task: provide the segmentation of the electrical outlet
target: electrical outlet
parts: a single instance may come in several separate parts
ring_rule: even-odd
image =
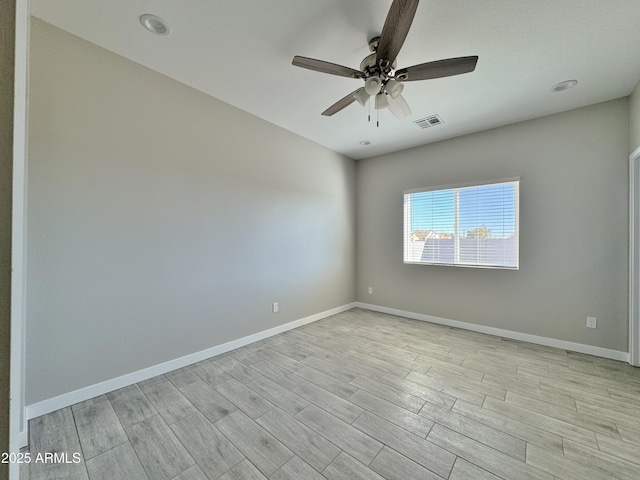
[[[368,294],[372,295],[373,293],[373,289],[372,287],[368,287]]]
[[[587,317],[586,327],[591,328],[595,329],[596,327],[596,317]]]
[[[272,305],[272,307],[273,313],[274,313],[278,312],[279,308],[279,306],[278,302],[274,302]]]

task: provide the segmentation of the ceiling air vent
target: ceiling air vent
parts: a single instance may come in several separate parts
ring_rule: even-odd
[[[428,117],[427,117],[414,121],[414,123],[423,129],[433,126],[436,126],[441,124],[444,123],[440,116],[438,115],[433,115]]]

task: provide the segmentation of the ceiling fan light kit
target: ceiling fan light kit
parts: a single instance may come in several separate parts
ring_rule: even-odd
[[[398,98],[401,94],[404,88],[403,84],[393,78],[388,80],[385,88],[386,92],[394,99]]]
[[[321,114],[325,116],[331,116],[356,101],[364,106],[370,96],[375,96],[375,106],[377,110],[388,108],[396,118],[404,118],[412,113],[402,94],[404,87],[402,82],[432,79],[468,73],[474,71],[478,60],[477,56],[460,57],[430,62],[396,70],[396,59],[409,31],[420,0],[393,0],[380,36],[372,38],[369,42],[369,48],[372,53],[363,59],[358,70],[332,63],[301,56],[295,56],[292,65],[329,74],[364,80],[364,86],[341,99]]]
[[[359,89],[354,93],[354,97],[358,103],[359,103],[363,106],[365,106],[370,97],[370,95],[366,92],[364,88],[360,88],[362,89]]]
[[[383,85],[382,80],[377,76],[369,76],[365,81],[365,85],[364,89],[366,93],[370,96],[377,95],[381,90]]]
[[[381,110],[388,107],[389,106],[389,102],[385,93],[379,93],[375,98],[375,109],[377,110]]]
[[[393,98],[390,94],[388,97],[388,107],[391,112],[397,119],[401,119],[406,117],[410,115],[411,111],[404,97],[400,96]]]

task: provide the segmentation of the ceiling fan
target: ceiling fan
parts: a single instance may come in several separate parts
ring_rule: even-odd
[[[372,53],[362,61],[359,70],[328,62],[296,55],[291,63],[296,66],[334,75],[364,80],[364,85],[346,96],[321,113],[325,116],[332,116],[357,100],[363,107],[371,97],[375,96],[375,107],[378,111],[387,107],[396,118],[404,118],[412,112],[402,94],[404,86],[402,82],[432,79],[468,73],[474,71],[479,56],[457,57],[415,65],[407,68],[396,69],[396,59],[409,31],[420,0],[393,0],[380,36],[372,38],[369,42],[369,48]]]

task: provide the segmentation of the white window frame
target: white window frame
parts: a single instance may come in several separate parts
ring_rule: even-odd
[[[521,177],[512,177],[507,178],[478,182],[474,182],[428,187],[403,191],[404,200],[403,205],[403,260],[404,264],[426,265],[449,266],[469,268],[476,268],[510,270],[519,270],[520,264],[519,252],[520,234],[519,204],[520,204],[519,194]],[[458,196],[456,192],[454,199],[455,204],[454,209],[454,262],[430,262],[424,261],[408,260],[408,253],[407,249],[409,244],[407,237],[412,232],[411,223],[410,203],[408,200],[412,194],[436,191],[456,190],[471,187],[478,187],[502,184],[505,183],[516,183],[516,189],[514,203],[514,217],[516,233],[516,243],[515,248],[516,266],[507,265],[489,264],[460,263],[460,245],[458,241],[459,235],[458,206],[457,208]]]

